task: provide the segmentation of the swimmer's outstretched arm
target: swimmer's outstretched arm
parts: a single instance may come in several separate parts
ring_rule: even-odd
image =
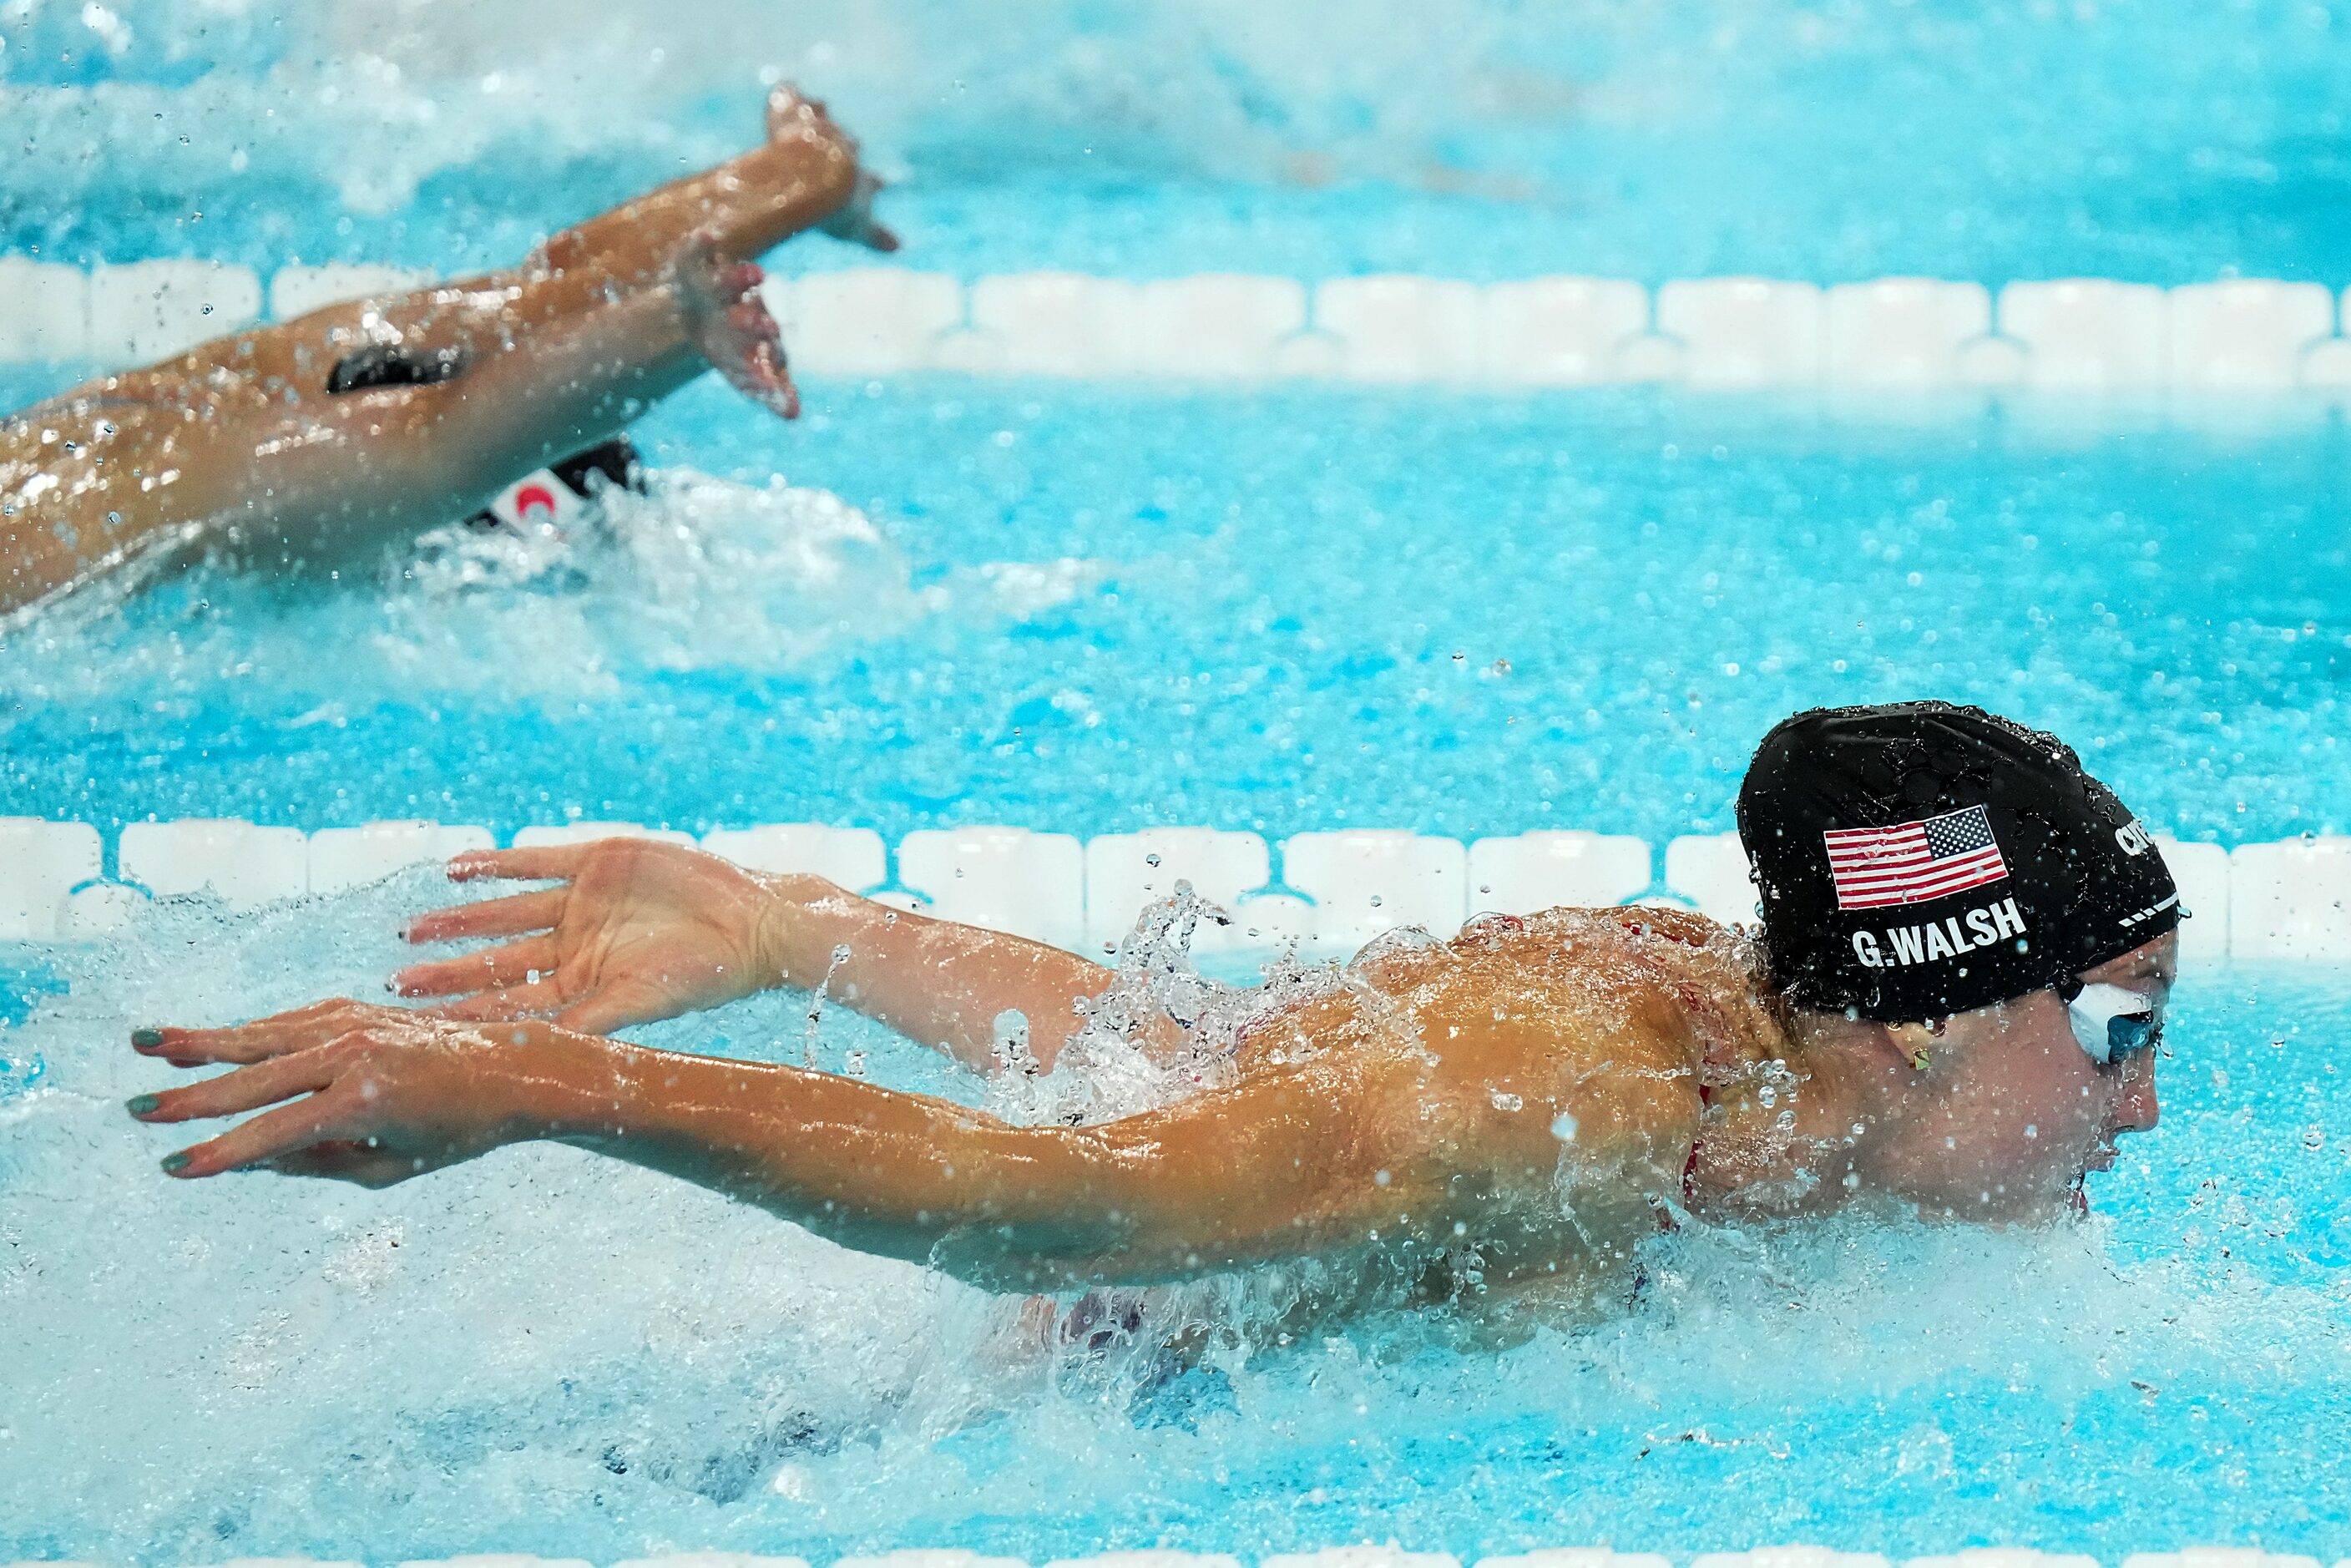
[[[709,234],[727,256],[749,259],[820,222],[833,235],[885,253],[898,248],[897,237],[873,219],[871,202],[880,183],[860,168],[856,144],[836,129],[822,104],[786,86],[772,90],[767,106],[767,143],[714,169],[680,179],[551,237],[538,258],[546,267],[567,275],[584,267],[608,279],[652,281],[690,237]]]
[[[268,517],[247,517],[246,530],[285,529],[290,556],[317,552],[327,541],[298,530],[350,533],[356,526],[470,511],[524,472],[601,443],[709,367],[739,391],[788,419],[799,409],[778,328],[758,293],[761,272],[749,259],[813,225],[882,251],[898,243],[871,214],[876,183],[860,169],[856,145],[817,104],[785,86],[769,95],[767,142],[714,169],[684,178],[554,235],[520,267],[421,291],[402,300],[354,302],[193,350],[180,369],[225,368],[285,386],[296,402],[283,438],[255,441],[251,462],[228,461],[189,473],[191,506],[216,489],[215,512],[266,496]],[[450,381],[327,397],[321,388],[337,354],[388,332],[412,352],[461,354],[469,368]]]
[[[1474,1051],[1329,1051],[1150,1113],[1092,1127],[1015,1127],[962,1105],[811,1071],[652,1051],[536,1023],[470,1026],[353,1002],[331,1002],[229,1030],[156,1030],[140,1048],[183,1062],[246,1062],[234,1072],[131,1102],[132,1114],[152,1124],[260,1113],[163,1161],[168,1173],[189,1179],[258,1166],[382,1186],[521,1140],[566,1141],[727,1193],[859,1250],[933,1265],[988,1288],[1026,1291],[1165,1281],[1283,1257],[1443,1250],[1468,1233],[1500,1263],[1562,1228],[1551,1113],[1505,1117],[1489,1105]],[[1584,1091],[1575,1104],[1595,1154],[1607,1145],[1610,1112]]]
[[[760,302],[754,256],[811,225],[883,250],[897,243],[870,214],[874,183],[860,172],[855,144],[813,103],[780,88],[768,102],[768,141],[716,169],[685,178],[556,235],[518,267],[397,297],[349,302],[210,341],[161,364],[87,382],[0,423],[0,612],[29,603],[153,550],[230,542],[249,559],[275,564],[355,559],[394,530],[467,513],[532,468],[601,443],[710,365],[739,390],[788,417],[798,409],[776,325]],[[358,349],[392,343],[427,363],[444,357],[466,367],[452,380],[331,394],[325,388],[340,359]]]
[[[156,370],[182,374],[218,370],[255,378],[298,399],[317,398],[337,360],[351,350],[389,337],[422,355],[446,350],[475,356],[528,347],[531,335],[624,302],[638,291],[668,287],[679,258],[696,245],[729,262],[749,261],[812,226],[881,251],[897,249],[897,238],[873,218],[870,204],[880,185],[860,167],[857,147],[817,103],[780,86],[768,97],[767,141],[712,169],[679,179],[550,236],[518,266],[437,284],[407,294],[331,304],[281,324],[259,327],[200,345]]]
[[[1019,1022],[1039,1067],[1049,1070],[1080,1022],[1074,1004],[1106,988],[1111,971],[1056,947],[1002,933],[892,909],[812,876],[753,874],[715,855],[652,841],[612,839],[582,845],[481,852],[451,862],[452,878],[553,881],[554,887],[430,912],[409,923],[413,942],[498,937],[498,944],[463,956],[422,963],[394,976],[395,988],[410,997],[455,998],[436,1009],[444,1016],[473,1020],[547,1017],[569,1029],[598,1034],[709,1008],[776,986],[815,989],[983,1072],[996,1067],[999,1028]],[[1176,1025],[1163,1019],[1161,1036],[1144,1042],[1172,1050],[1181,1042]]]

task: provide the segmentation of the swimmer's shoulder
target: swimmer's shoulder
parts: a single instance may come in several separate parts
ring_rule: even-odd
[[[1761,953],[1750,933],[1686,909],[1628,905],[1594,908],[1560,907],[1524,916],[1489,915],[1472,921],[1454,946],[1469,960],[1489,969],[1496,990],[1541,996],[1565,1029],[1604,1047],[1622,1047],[1628,1034],[1712,1082],[1725,1081],[1767,1056],[1784,1053],[1785,1021],[1765,975]]]
[[[1483,956],[1535,967],[1620,995],[1624,988],[1701,985],[1750,988],[1760,966],[1752,941],[1745,933],[1691,910],[1639,905],[1595,907],[1561,906],[1525,915],[1486,915],[1474,917],[1449,946],[1472,960]]]

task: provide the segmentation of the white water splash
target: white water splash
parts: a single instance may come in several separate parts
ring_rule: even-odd
[[[773,483],[757,487],[675,468],[649,475],[647,494],[606,491],[597,521],[568,537],[438,528],[390,553],[379,570],[278,583],[225,565],[146,585],[99,583],[0,630],[0,685],[26,695],[71,703],[134,689],[166,697],[202,694],[228,683],[264,682],[285,707],[323,722],[368,705],[441,693],[580,699],[615,695],[646,675],[717,666],[786,673],[841,649],[883,643],[957,602],[953,586],[916,591],[904,559],[862,513],[828,493]]]
[[[1948,1389],[2003,1386],[2054,1427],[2074,1410],[2241,1390],[2273,1402],[2342,1378],[2349,1296],[2186,1259],[2118,1266],[2106,1225],[2002,1231],[1867,1214],[1762,1229],[1687,1228],[1646,1249],[1634,1310],[1548,1331],[1503,1355],[1458,1355],[1429,1314],[1392,1308],[1290,1346],[1256,1332],[1318,1288],[1311,1271],[1264,1270],[1171,1291],[1099,1292],[1076,1324],[908,1266],[854,1255],[703,1190],[569,1148],[522,1146],[381,1193],[263,1175],[183,1185],[154,1170],[172,1134],[131,1122],[120,1101],[172,1075],[124,1042],[142,1022],[223,1022],[337,991],[380,997],[404,915],[449,892],[421,871],[373,888],[235,916],[193,902],[144,907],[117,942],[50,956],[59,990],[36,1000],[0,1055],[44,1067],[0,1099],[0,1305],[11,1362],[0,1421],[0,1541],[44,1554],[168,1561],[300,1551],[381,1561],[508,1543],[611,1560],[666,1542],[770,1550],[854,1536],[885,1544],[951,1537],[975,1519],[1065,1514],[1067,1477],[1086,1476],[1084,1523],[1226,1507],[1222,1475],[1238,1477],[1231,1506],[1277,1508],[1302,1455],[1341,1476],[1364,1445],[1538,1430],[1718,1451],[1761,1484],[1791,1464],[1823,1495],[1902,1477],[1937,1495],[1955,1488]],[[985,1103],[1023,1120],[1093,1120],[1143,1108],[1218,1078],[1238,1025],[1280,998],[1327,989],[1339,974],[1277,963],[1269,991],[1217,985],[1192,970],[1185,945],[1204,907],[1187,893],[1147,911],[1060,1073],[984,1085],[832,1009],[823,1021],[825,1059],[872,1047],[877,1078]],[[649,1043],[797,1061],[804,1046],[805,999],[773,994],[644,1032]],[[1187,1024],[1194,1050],[1153,1061],[1131,1043],[1151,1009]],[[1884,1440],[1806,1448],[1815,1419],[1857,1422]],[[1377,1471],[1360,1481],[1362,1526],[1398,1516]],[[2098,1487],[2095,1468],[2051,1485]]]
[[[1091,1124],[1131,1115],[1233,1081],[1232,1054],[1244,1027],[1270,1011],[1296,1005],[1343,983],[1337,966],[1304,964],[1287,949],[1263,966],[1259,984],[1237,987],[1203,976],[1195,965],[1189,948],[1201,921],[1226,922],[1229,916],[1179,880],[1176,894],[1147,905],[1121,946],[1112,982],[1101,995],[1080,1004],[1081,1028],[1064,1046],[1052,1071],[1040,1072],[1019,1052],[990,1081],[987,1107],[1017,1124]],[[1181,1049],[1168,1055],[1145,1048],[1144,1031],[1162,1018],[1176,1020],[1183,1034]]]

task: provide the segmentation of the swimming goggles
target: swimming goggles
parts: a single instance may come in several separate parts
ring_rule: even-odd
[[[2150,1049],[2160,1043],[2163,1025],[2161,1011],[2150,996],[2112,984],[2074,982],[2066,998],[2072,1031],[2084,1051],[2100,1065],[2109,1065],[2136,1051]]]

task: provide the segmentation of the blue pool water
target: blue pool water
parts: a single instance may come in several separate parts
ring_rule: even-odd
[[[2228,844],[2349,826],[2351,437],[2333,414],[2238,409],[2226,425],[2012,404],[1863,409],[1635,391],[1508,397],[1302,388],[1216,392],[932,378],[814,384],[796,427],[698,384],[644,423],[653,493],[615,507],[610,539],[546,555],[405,540],[290,585],[206,570],[125,602],[100,594],[0,635],[0,812],[123,822],[223,814],[313,828],[414,815],[511,830],[580,815],[693,828],[803,820],[907,830],[986,821],[1091,834],[1174,822],[1260,830],[1719,831],[1753,740],[1792,707],[1925,694],[1975,700],[2060,731],[2158,827]],[[1259,1552],[1375,1538],[1462,1554],[1600,1542],[1677,1554],[1791,1540],[1901,1555],[2001,1543],[2122,1556],[2208,1542],[2351,1554],[2350,982],[2333,969],[2192,971],[2177,1004],[2162,1125],[2092,1181],[2088,1224],[1997,1232],[1868,1213],[1798,1229],[1688,1229],[1651,1245],[1639,1301],[1488,1356],[1395,1314],[1289,1346],[1241,1333],[1281,1296],[1279,1275],[1207,1286],[1182,1306],[1236,1327],[1201,1372],[1035,1353],[1010,1302],[837,1249],[708,1194],[560,1148],[521,1148],[382,1194],[259,1176],[188,1186],[155,1175],[165,1143],[120,1112],[160,1071],[121,1043],[142,1022],[224,1020],[339,991],[377,996],[404,915],[447,891],[421,872],[380,887],[237,917],[198,904],[148,905],[107,946],[0,952],[0,1556],[180,1564],[294,1553],[378,1563],[495,1549],[612,1559],[683,1547],[809,1554],[947,1544],[1045,1559],[1139,1545]],[[902,183],[887,200],[915,264],[962,274],[1062,266],[1136,277],[1190,272],[1875,276],[2347,278],[2351,29],[2325,6],[1707,1],[1641,6],[886,4],[546,17],[524,6],[0,6],[0,249],[81,263],[164,255],[472,266],[748,137],[763,65],[823,89]],[[656,1044],[798,1059],[805,1000],[778,995],[643,1032]],[[825,1064],[977,1103],[981,1089],[912,1047],[834,1015],[816,1033]],[[15,407],[89,368],[0,366],[0,406]],[[786,271],[864,259],[819,239],[776,258]]]
[[[42,1053],[49,1071],[30,1089],[0,1086],[0,1285],[10,1343],[0,1422],[0,1551],[159,1565],[294,1552],[381,1563],[489,1548],[611,1560],[674,1546],[832,1554],[926,1543],[1046,1558],[1143,1545],[1255,1552],[1375,1538],[1469,1555],[1565,1542],[1686,1553],[1787,1539],[1903,1555],[2000,1543],[2121,1556],[2216,1540],[2335,1558],[2351,1546],[2351,1475],[2339,1460],[2351,1407],[2351,1119],[2340,1084],[2351,1033],[2351,988],[2334,974],[2199,972],[2182,991],[2160,1080],[2165,1120],[2090,1185],[2095,1218],[2048,1231],[1997,1231],[1868,1216],[1788,1229],[1684,1231],[1648,1249],[1639,1303],[1496,1355],[1431,1344],[1428,1323],[1386,1315],[1319,1342],[1218,1348],[1210,1370],[1167,1382],[1139,1358],[1040,1364],[1015,1329],[1016,1308],[908,1267],[855,1257],[707,1193],[564,1148],[519,1148],[381,1194],[262,1176],[189,1187],[154,1176],[162,1138],[119,1110],[160,1071],[120,1043],[135,1021],[225,1017],[369,984],[394,960],[398,915],[434,894],[423,872],[391,887],[247,918],[157,909],[113,947],[68,955],[50,977],[67,986],[0,1036],[0,1054]],[[799,998],[776,996],[645,1032],[660,1043],[797,1060],[806,1034]],[[871,1029],[827,1019],[820,1060],[901,1085],[977,1099],[973,1082]],[[1201,1308],[1237,1322],[1280,1287],[1263,1276]]]
[[[290,589],[217,575],[17,634],[0,646],[0,811],[120,821],[227,814],[308,827],[418,815],[511,829],[575,814],[692,828],[802,820],[906,829],[986,821],[1090,834],[1174,821],[1288,832],[1353,823],[1472,836],[1562,825],[1668,837],[1728,828],[1730,796],[1755,739],[1798,706],[1930,695],[1978,701],[2061,732],[2154,824],[2231,844],[2351,825],[2345,697],[2351,663],[2344,430],[2331,423],[2241,438],[2158,427],[2060,434],[1999,410],[1894,429],[1755,404],[1595,392],[1523,400],[1313,390],[1251,396],[914,379],[883,391],[820,384],[799,425],[778,424],[715,385],[696,386],[641,429],[672,490],[622,519],[626,542],[461,591],[404,553],[387,599],[379,565]],[[777,470],[821,496],[768,490]]]
[[[1007,10],[981,0],[886,0],[852,8],[720,0],[686,15],[635,5],[548,24],[533,6],[427,3],[294,7],[118,0],[96,30],[77,5],[13,6],[0,26],[12,157],[0,171],[0,250],[37,246],[66,260],[198,254],[268,268],[288,259],[392,259],[438,267],[503,261],[537,235],[741,144],[754,131],[761,72],[786,72],[828,95],[902,183],[892,204],[922,264],[964,274],[1046,266],[1144,276],[1220,268],[1320,277],[1392,268],[1482,277],[1587,271],[1644,279],[1750,271],[1828,282],[1905,272],[1984,281],[2087,274],[2177,284],[2234,272],[2342,283],[2351,199],[2351,21],[2314,0],[2098,1],[1670,0],[1651,5],[1309,0],[1274,7],[1207,0],[1053,0]],[[821,243],[785,265],[840,265],[852,256]]]

